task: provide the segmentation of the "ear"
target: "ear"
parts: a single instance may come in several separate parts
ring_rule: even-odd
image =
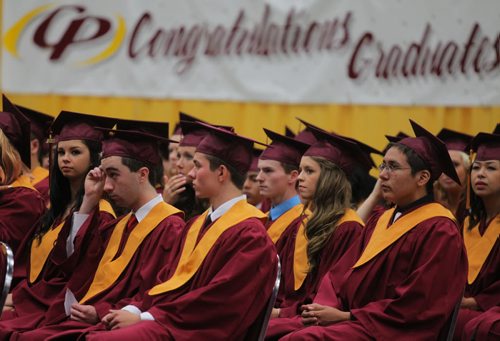
[[[418,171],[417,178],[418,176],[417,184],[418,186],[423,187],[431,180],[431,175],[429,171],[427,170],[423,170],[419,172]]]
[[[297,170],[293,170],[288,174],[289,178],[289,183],[296,183],[298,179],[299,173],[299,171]]]
[[[30,145],[31,154],[38,154],[39,148],[40,148],[40,144],[39,140],[35,138],[36,139],[31,140]]]
[[[230,174],[229,171],[225,165],[220,165],[216,171],[217,173],[217,178],[220,183],[224,182],[225,181],[229,178],[230,178]]]
[[[139,176],[139,181],[140,183],[149,182],[149,176],[150,170],[146,167],[141,167],[137,172],[137,173]]]

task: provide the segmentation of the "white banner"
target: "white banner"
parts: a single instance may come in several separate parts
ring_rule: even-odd
[[[2,91],[20,93],[143,97],[297,103],[342,103],[410,105],[500,105],[500,5],[498,0],[356,0],[270,0],[266,2],[251,0],[238,1],[230,0],[207,1],[199,0],[105,0],[69,1],[3,0]]]

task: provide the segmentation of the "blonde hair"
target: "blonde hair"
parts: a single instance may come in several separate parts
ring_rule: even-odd
[[[0,128],[0,167],[2,170],[3,175],[0,181],[1,181],[0,185],[8,185],[15,181],[23,172],[23,169],[26,168],[23,164],[19,153],[10,142],[9,140],[2,130]]]

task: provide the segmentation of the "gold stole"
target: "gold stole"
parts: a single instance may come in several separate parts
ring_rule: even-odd
[[[305,233],[305,227],[309,218],[308,216],[302,223],[298,230],[295,242],[293,270],[294,272],[294,288],[296,292],[302,285],[309,271],[309,264],[307,254],[307,246],[308,242]],[[364,223],[354,210],[348,208],[345,213],[339,220],[336,226],[338,226],[346,222],[357,222],[363,226],[364,226]]]
[[[376,225],[373,233],[368,243],[361,256],[353,267],[354,268],[359,267],[368,262],[416,226],[424,221],[434,217],[445,217],[455,221],[455,218],[452,213],[441,205],[436,203],[429,203],[407,214],[402,216],[389,226],[389,222],[396,208],[390,209],[383,213]]]
[[[161,201],[155,206],[151,210],[142,221],[137,224],[130,234],[127,240],[122,252],[119,257],[113,260],[119,248],[123,233],[127,223],[131,216],[131,212],[122,218],[115,227],[94,276],[94,278],[85,296],[80,300],[80,304],[82,304],[103,291],[107,289],[115,282],[125,269],[144,239],[166,218],[174,214],[181,213],[178,209]]]
[[[34,283],[38,277],[42,270],[50,253],[52,250],[60,232],[66,221],[64,221],[52,229],[52,228],[43,235],[40,243],[33,241],[31,246],[30,259],[30,268],[29,279],[30,283]],[[109,202],[103,199],[99,200],[99,211],[108,213],[115,217],[115,214]]]
[[[239,223],[249,218],[255,217],[256,218],[263,219],[267,216],[256,208],[245,201],[247,200],[241,200],[235,204],[224,214],[213,223],[203,236],[197,245],[195,245],[202,226],[208,214],[207,210],[195,220],[188,231],[180,259],[174,273],[171,278],[164,282],[153,287],[148,294],[151,296],[160,294],[177,289],[189,281],[198,270],[211,249],[223,232],[233,227]]]
[[[33,186],[31,180],[28,176],[24,175],[21,175],[13,182],[8,186],[8,188],[23,187],[31,189],[36,191],[36,190]]]
[[[500,215],[497,215],[489,224],[483,236],[480,235],[479,228],[479,223],[470,231],[465,227],[469,225],[469,217],[465,218],[463,231],[464,243],[467,251],[469,267],[468,278],[468,283],[471,284],[475,281],[483,265],[494,246],[500,235]]]
[[[35,185],[42,181],[43,180],[48,177],[49,173],[49,171],[43,167],[37,166],[32,172],[32,178],[33,176],[32,184]]]
[[[282,234],[289,225],[297,218],[301,215],[304,209],[304,204],[298,204],[293,207],[283,214],[275,221],[271,224],[267,232],[273,243],[276,243]],[[304,212],[306,216],[310,216],[310,212],[311,211],[307,210]]]

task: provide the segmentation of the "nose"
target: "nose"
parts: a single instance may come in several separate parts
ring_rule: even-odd
[[[304,173],[305,172],[301,171],[298,176],[297,179],[298,182],[300,182],[304,181]]]
[[[194,167],[188,172],[187,176],[191,179],[194,180],[196,177],[196,167]]]
[[[388,179],[389,173],[389,172],[387,168],[383,168],[383,169],[379,171],[379,178],[382,179]]]
[[[250,187],[250,180],[247,178],[244,183],[243,185],[243,189],[249,189]]]
[[[106,177],[103,189],[106,193],[110,193],[112,192],[114,187],[109,177]]]
[[[259,183],[263,181],[262,175],[262,171],[260,169],[256,177],[256,179]]]

